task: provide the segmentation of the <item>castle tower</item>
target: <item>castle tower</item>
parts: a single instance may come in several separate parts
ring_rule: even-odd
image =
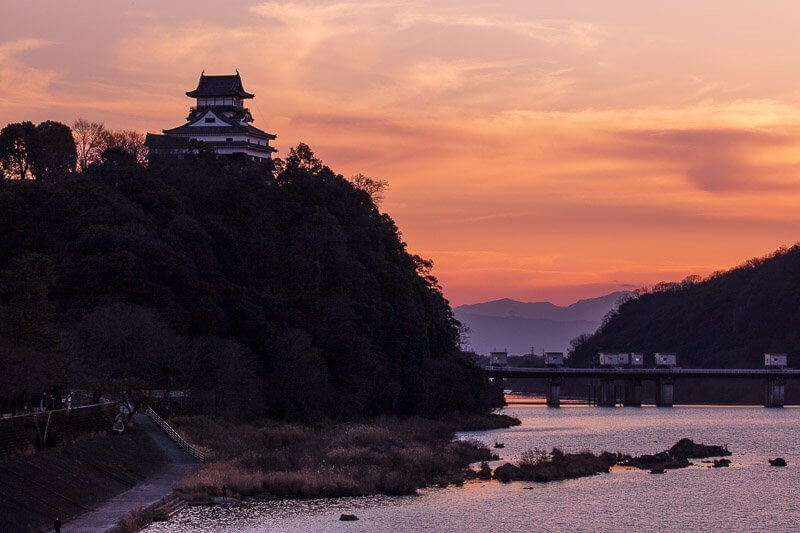
[[[232,156],[241,157],[248,161],[265,162],[271,160],[271,153],[278,151],[269,145],[269,141],[275,139],[276,135],[265,132],[251,125],[253,118],[248,108],[244,107],[244,100],[253,99],[255,95],[244,90],[238,70],[235,75],[206,75],[201,73],[197,88],[185,94],[196,99],[196,105],[190,108],[186,123],[176,128],[163,130],[163,135],[148,134],[146,140],[151,156],[174,156],[181,157],[200,146],[207,146],[220,156]]]

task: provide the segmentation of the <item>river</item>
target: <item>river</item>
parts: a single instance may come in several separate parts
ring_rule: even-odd
[[[644,471],[617,470],[593,477],[544,484],[526,483],[470,482],[461,487],[422,490],[419,496],[349,498],[334,500],[287,501],[246,504],[238,508],[190,507],[168,522],[150,526],[146,532],[274,532],[523,531],[790,531],[800,528],[800,408],[768,409],[760,407],[679,406],[672,408],[606,408],[574,406],[551,409],[539,406],[516,406],[504,411],[521,419],[521,426],[508,429],[461,434],[459,438],[475,438],[492,446],[496,440],[506,444],[499,452],[503,460],[516,460],[525,449],[558,447],[566,451],[618,451],[632,454],[653,453],[666,449],[684,436],[709,444],[727,444],[733,453],[731,468],[712,469],[696,460],[698,466],[654,476]],[[785,468],[770,467],[766,459],[783,456],[790,465]],[[357,514],[357,522],[339,522],[341,513]]]

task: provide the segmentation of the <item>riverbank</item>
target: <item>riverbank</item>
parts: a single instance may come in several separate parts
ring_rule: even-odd
[[[93,531],[124,533],[137,530],[150,521],[151,516],[137,524],[131,524],[131,519],[142,514],[152,513],[153,507],[172,495],[175,486],[197,467],[197,461],[178,446],[147,416],[141,413],[136,413],[131,420],[126,434],[134,436],[145,449],[121,450],[125,457],[113,457],[109,468],[111,474],[116,474],[115,468],[119,460],[148,463],[147,449],[151,453],[160,458],[160,462],[153,468],[151,473],[145,480],[140,480],[128,489],[65,524],[62,531],[66,533]]]
[[[24,455],[15,455],[0,460],[0,531],[49,531],[58,516],[65,525],[64,532],[73,527],[69,521],[82,515],[90,515],[115,496],[129,491],[162,472],[167,466],[169,459],[146,432],[134,424],[123,434],[114,436],[105,434],[86,438],[75,443]],[[124,509],[107,523],[113,524],[128,510]]]
[[[363,497],[291,500],[263,499],[236,506],[191,506],[168,522],[151,525],[146,533],[192,533],[203,530],[218,533],[282,533],[288,531],[322,531],[330,533],[417,531],[453,532],[520,531],[536,528],[554,531],[617,531],[621,529],[650,533],[685,530],[687,526],[700,531],[792,531],[800,520],[800,509],[789,495],[797,492],[800,467],[800,429],[797,409],[766,409],[762,407],[695,407],[612,409],[585,406],[554,410],[541,407],[510,407],[502,411],[523,421],[512,429],[458,433],[458,437],[480,440],[502,458],[489,464],[493,469],[507,462],[516,464],[527,450],[559,448],[566,454],[606,450],[638,456],[668,450],[684,436],[701,443],[726,445],[733,454],[729,468],[714,468],[709,459],[692,460],[696,467],[671,469],[660,475],[628,467],[612,467],[612,472],[550,483],[478,481],[464,483],[464,487],[426,488],[413,497],[376,495]],[[783,456],[789,467],[775,468],[767,460]],[[354,523],[339,521],[341,514],[355,514],[360,520]],[[505,444],[503,449],[492,449],[496,441]]]
[[[505,428],[520,423],[517,419],[504,415],[488,415],[460,414],[437,420],[384,417],[362,423],[326,424],[307,426],[266,421],[260,424],[239,424],[202,417],[173,418],[170,422],[190,441],[209,450],[216,459],[202,466],[179,485],[178,493],[191,503],[206,503],[221,495],[221,486],[228,486],[229,496],[237,498],[303,498],[361,496],[375,494],[399,495],[415,493],[419,488],[462,483],[465,469],[472,463],[497,458],[486,445],[470,440],[453,440],[455,432]]]

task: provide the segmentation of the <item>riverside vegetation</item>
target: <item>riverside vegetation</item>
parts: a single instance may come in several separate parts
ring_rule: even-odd
[[[647,470],[653,473],[661,473],[668,469],[684,468],[691,465],[688,459],[698,459],[732,455],[725,446],[699,444],[685,438],[679,441],[668,450],[651,455],[642,455],[637,457],[604,451],[598,455],[587,451],[576,453],[565,453],[556,447],[549,453],[538,449],[526,451],[517,465],[506,463],[498,467],[492,473],[487,464],[481,465],[481,470],[468,472],[468,477],[487,479],[491,477],[502,482],[521,481],[547,482],[589,476],[610,471],[611,467],[617,465]],[[725,458],[714,462],[714,466],[727,466],[731,462]]]
[[[203,503],[220,494],[220,488],[225,484],[234,497],[300,498],[351,496],[374,494],[412,494],[421,487],[462,483],[465,469],[471,463],[497,459],[486,446],[476,441],[453,440],[453,431],[492,429],[518,424],[519,420],[503,415],[481,416],[464,412],[437,419],[381,417],[364,423],[301,425],[265,421],[256,425],[234,423],[202,417],[181,417],[173,419],[173,423],[189,440],[208,449],[216,460],[202,466],[180,484],[178,492],[190,502]]]
[[[191,503],[207,503],[220,494],[220,488],[225,484],[236,498],[312,498],[368,495],[377,493],[393,495],[414,494],[417,489],[428,486],[461,485],[465,480],[480,479],[484,480],[548,482],[608,473],[613,466],[619,465],[658,472],[691,466],[689,460],[731,455],[731,451],[721,446],[698,444],[683,438],[668,450],[652,455],[633,456],[608,452],[596,454],[589,452],[565,453],[555,447],[550,453],[537,449],[524,452],[518,464],[506,463],[492,470],[487,462],[499,458],[478,441],[451,440],[456,429],[478,430],[506,427],[519,421],[499,414],[491,417],[463,415],[440,420],[380,418],[367,423],[330,424],[313,427],[275,422],[250,425],[211,420],[205,417],[182,417],[174,419],[177,428],[191,441],[206,448],[215,460],[203,465],[181,483],[177,492]],[[466,468],[473,463],[481,463],[479,469]]]

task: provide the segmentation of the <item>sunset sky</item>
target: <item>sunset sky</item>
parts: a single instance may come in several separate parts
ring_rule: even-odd
[[[223,2],[169,0],[0,0],[0,123],[51,119],[71,123],[78,117],[104,122],[107,126],[155,132],[180,125],[192,101],[183,93],[194,88],[201,70],[213,75],[241,71],[246,89],[257,95],[250,105],[257,126],[278,135],[279,157],[300,141],[308,143],[326,163],[345,176],[360,172],[391,183],[382,208],[395,218],[411,251],[432,259],[447,296],[454,305],[503,297],[564,302],[730,267],[800,239],[800,3],[793,1],[533,1],[361,1],[355,2],[227,0]]]

